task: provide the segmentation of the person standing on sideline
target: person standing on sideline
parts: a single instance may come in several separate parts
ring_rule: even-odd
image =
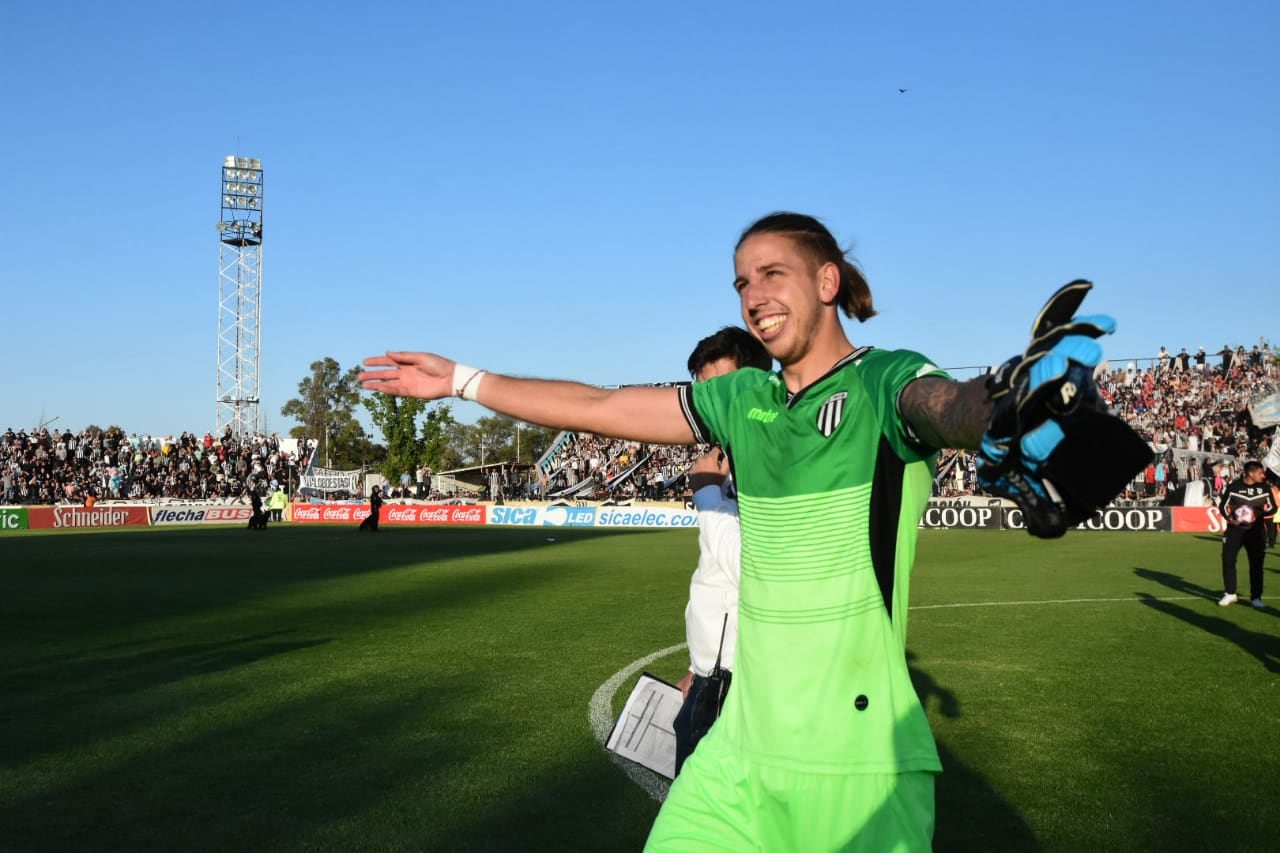
[[[1265,483],[1265,470],[1260,462],[1250,461],[1244,464],[1240,477],[1227,485],[1219,503],[1219,509],[1227,525],[1222,548],[1222,573],[1225,592],[1218,604],[1225,607],[1237,602],[1237,557],[1243,546],[1249,560],[1250,598],[1253,607],[1263,610],[1263,566],[1266,543],[1263,517],[1276,511],[1271,490]]]
[[[383,497],[381,488],[376,484],[372,489],[370,496],[370,514],[363,520],[359,526],[358,531],[368,530],[372,532],[378,531],[380,509],[383,503]]]
[[[718,443],[732,458],[741,517],[742,559],[734,685],[722,715],[675,780],[650,833],[646,849],[929,851],[934,828],[934,775],[942,770],[927,719],[910,679],[905,654],[909,583],[918,525],[931,492],[934,458],[941,447],[984,450],[979,475],[989,487],[1018,497],[1047,535],[1056,535],[1098,497],[1098,488],[1074,506],[1051,500],[1034,469],[1066,462],[1057,449],[1103,448],[1111,458],[1078,453],[1056,478],[1076,489],[1103,482],[1107,491],[1133,473],[1133,441],[1150,450],[1118,421],[1071,404],[1097,399],[1090,374],[1103,355],[1095,339],[1114,330],[1114,320],[1102,315],[1071,317],[1091,285],[1080,280],[1058,290],[1034,322],[1032,344],[992,376],[958,383],[916,352],[852,345],[837,314],[866,320],[875,314],[868,283],[819,220],[795,213],[775,213],[745,229],[734,250],[734,283],[744,324],[782,366],[778,374],[748,368],[688,386],[599,388],[572,382],[521,378],[491,373],[429,353],[391,351],[365,360],[359,379],[366,390],[433,400],[456,395],[527,423],[653,444]],[[1103,431],[1130,442],[1094,438]]]
[[[271,520],[275,522],[281,522],[283,519],[283,512],[287,504],[287,499],[282,487],[277,485],[269,497],[267,507]]]
[[[265,530],[267,527],[267,517],[263,509],[263,503],[259,487],[255,483],[249,487],[249,491],[252,514],[248,526],[249,529],[260,529]]]
[[[1275,549],[1277,542],[1277,525],[1276,520],[1277,510],[1280,506],[1280,481],[1267,483],[1272,495],[1270,513],[1264,513],[1263,520],[1268,548]],[[1273,440],[1280,440],[1280,436]]]
[[[685,612],[686,636],[690,659],[689,671],[678,681],[684,700],[673,724],[676,737],[676,774],[718,717],[731,682],[737,635],[741,539],[738,508],[729,477],[730,462],[722,448],[715,447],[694,462],[688,473],[693,503],[698,516],[699,561],[690,582],[690,596]],[[729,326],[699,341],[688,360],[687,367],[694,380],[700,382],[746,367],[769,371],[773,360],[764,346],[745,329]]]

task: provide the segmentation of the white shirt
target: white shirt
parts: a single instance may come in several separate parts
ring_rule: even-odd
[[[736,647],[740,574],[741,539],[737,501],[726,496],[721,485],[711,485],[698,490],[692,497],[698,516],[699,562],[691,578],[689,602],[685,613],[691,672],[701,676],[710,675],[721,647],[721,634],[723,629],[722,669],[732,669]]]

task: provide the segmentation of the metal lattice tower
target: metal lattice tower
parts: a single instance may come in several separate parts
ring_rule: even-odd
[[[260,159],[228,156],[223,163],[221,185],[221,216],[217,226],[219,241],[219,276],[216,411],[216,431],[220,435],[228,425],[236,436],[251,434],[259,428],[259,375],[261,363],[261,296],[263,216],[263,174]]]

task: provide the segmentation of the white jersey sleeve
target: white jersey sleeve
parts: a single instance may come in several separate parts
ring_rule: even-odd
[[[690,582],[690,596],[686,611],[686,634],[690,655],[690,668],[696,675],[707,676],[712,670],[719,652],[723,669],[732,669],[737,637],[737,619],[741,542],[737,502],[727,497],[720,485],[701,488],[693,497],[698,514],[699,534],[699,562]],[[721,652],[722,629],[724,646]]]

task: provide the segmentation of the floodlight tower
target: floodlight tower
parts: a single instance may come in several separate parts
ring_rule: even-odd
[[[263,230],[263,173],[260,159],[228,156],[224,160],[221,182],[221,215],[217,225],[219,244],[219,276],[216,411],[216,430],[220,435],[228,425],[236,436],[251,434],[258,429],[259,375],[261,363],[261,257]]]

